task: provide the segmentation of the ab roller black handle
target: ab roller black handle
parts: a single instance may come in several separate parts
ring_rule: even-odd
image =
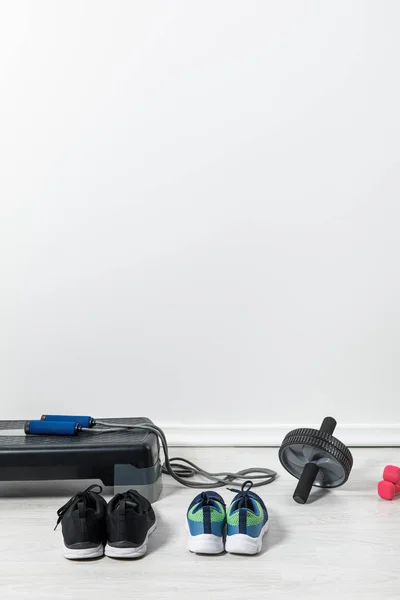
[[[279,458],[283,466],[288,472],[299,480],[293,496],[294,500],[300,504],[305,504],[308,499],[312,486],[324,488],[332,488],[341,486],[348,480],[353,464],[353,459],[350,451],[345,445],[332,435],[336,427],[336,419],[327,416],[323,421],[319,430],[315,429],[302,428],[294,430],[288,433],[283,441],[279,451]]]
[[[315,463],[309,461],[305,466],[293,496],[294,500],[299,503],[302,504],[306,503],[313,485],[318,474],[319,468]],[[321,424],[320,431],[331,434],[332,435],[335,429],[337,423],[336,423],[335,419],[327,416]]]

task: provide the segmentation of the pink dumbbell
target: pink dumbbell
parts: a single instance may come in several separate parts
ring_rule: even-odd
[[[383,473],[383,479],[394,484],[396,484],[400,482],[400,468],[396,466],[391,465],[387,465],[384,470]]]
[[[400,483],[395,484],[387,480],[383,480],[378,483],[378,493],[380,497],[386,500],[393,500],[396,494],[400,494]]]

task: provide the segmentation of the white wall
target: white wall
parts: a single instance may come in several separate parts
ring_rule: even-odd
[[[97,415],[148,415],[160,423],[270,424],[315,423],[328,412],[346,425],[400,423],[399,333],[400,103],[400,3],[395,0],[275,1],[190,0],[147,1],[17,1],[0,3],[0,288],[0,397],[2,418],[36,417],[43,412],[67,411]]]

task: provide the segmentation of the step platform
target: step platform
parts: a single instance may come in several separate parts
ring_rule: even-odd
[[[114,493],[123,492],[135,488],[151,502],[155,502],[162,493],[162,467],[160,457],[160,447],[158,438],[154,433],[141,430],[125,430],[101,434],[82,432],[75,436],[43,436],[25,435],[24,430],[25,421],[0,421],[0,482],[31,481],[90,480],[101,481],[104,486],[114,486]],[[98,421],[132,424],[153,424],[149,418],[99,418]]]

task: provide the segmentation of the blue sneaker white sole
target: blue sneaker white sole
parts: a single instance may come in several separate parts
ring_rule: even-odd
[[[201,534],[193,536],[190,533],[188,525],[186,520],[186,528],[188,536],[188,541],[187,546],[189,551],[193,553],[204,554],[219,554],[224,552],[224,542],[222,536],[218,536],[211,534]]]
[[[230,553],[239,554],[243,554],[252,555],[256,554],[260,552],[262,548],[263,537],[268,530],[269,521],[267,521],[261,531],[260,535],[255,538],[245,534],[236,534],[226,537],[225,550]]]

